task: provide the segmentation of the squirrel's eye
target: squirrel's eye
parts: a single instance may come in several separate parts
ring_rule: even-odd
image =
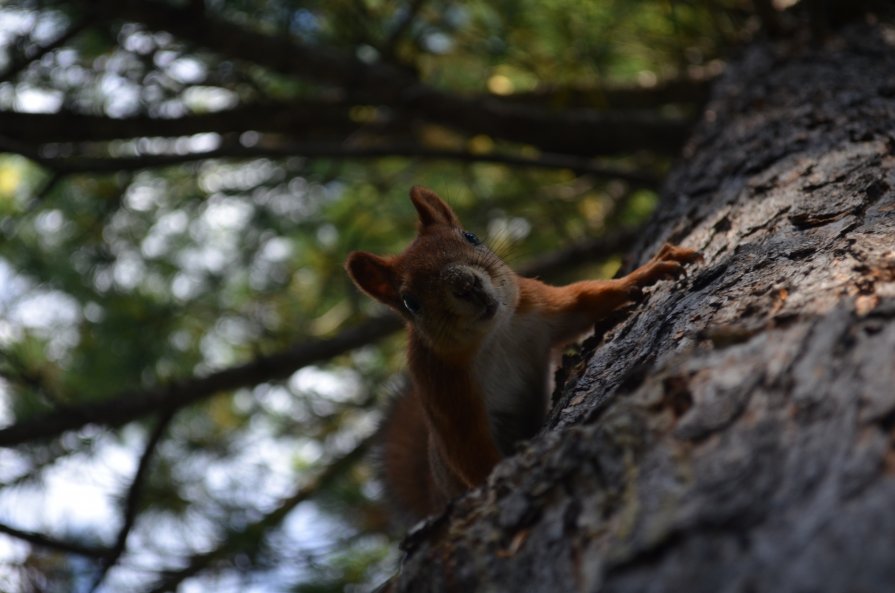
[[[472,232],[464,231],[463,234],[466,240],[472,245],[477,246],[481,244],[481,240]]]
[[[407,311],[414,315],[418,314],[421,308],[421,305],[417,299],[411,295],[405,293],[402,297],[402,301]]]

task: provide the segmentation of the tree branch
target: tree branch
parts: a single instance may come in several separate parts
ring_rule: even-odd
[[[630,248],[641,235],[640,228],[623,228],[617,231],[598,238],[573,244],[559,250],[545,254],[530,261],[518,270],[518,274],[529,277],[543,277],[548,280],[569,269],[572,265],[590,261],[596,261],[611,254],[624,252]]]
[[[82,19],[67,29],[55,39],[46,45],[37,47],[31,54],[12,61],[8,64],[6,69],[0,73],[0,80],[7,81],[13,78],[35,61],[39,61],[43,56],[66,44],[90,25],[94,20],[92,15]]]
[[[393,158],[452,161],[468,163],[489,163],[524,168],[567,169],[581,175],[624,180],[641,187],[656,188],[660,185],[660,177],[648,172],[608,165],[602,165],[588,158],[557,154],[541,154],[535,157],[527,157],[499,152],[485,153],[475,153],[464,150],[433,149],[411,144],[355,147],[335,144],[322,144],[301,143],[276,146],[255,146],[249,147],[233,144],[209,151],[180,154],[144,155],[132,157],[113,157],[107,158],[73,157],[42,159],[41,164],[53,170],[67,174],[76,173],[102,173],[143,170],[211,159],[234,158],[244,159],[266,157],[270,158],[293,157],[298,156],[312,159],[363,160]]]
[[[582,155],[602,155],[650,150],[666,154],[676,154],[692,127],[693,120],[686,117],[669,117],[653,113],[620,111],[611,112],[588,109],[566,110],[550,110],[539,107],[509,104],[492,97],[481,99],[468,99],[422,89],[420,94],[408,100],[407,104],[411,111],[430,120],[473,134],[484,134],[510,141],[533,145],[545,151]]]
[[[211,550],[191,556],[182,568],[168,573],[148,588],[147,593],[161,593],[176,590],[180,583],[204,570],[212,563],[234,554],[249,547],[255,548],[266,533],[272,528],[279,526],[292,510],[326,487],[352,467],[367,453],[375,438],[375,434],[367,437],[355,446],[352,450],[333,461],[315,478],[297,489],[274,509],[256,521],[228,534]]]
[[[283,379],[302,367],[329,359],[384,337],[400,328],[400,322],[395,316],[383,314],[372,318],[331,338],[303,342],[278,353],[260,357],[250,362],[206,375],[172,383],[153,390],[124,392],[94,403],[63,407],[53,412],[32,418],[0,430],[0,446],[12,446],[26,442],[52,437],[66,431],[92,424],[116,427],[155,412],[181,408],[203,400],[218,393],[255,385],[262,382]]]
[[[383,56],[386,61],[394,61],[397,45],[413,23],[426,0],[411,0],[405,8],[405,13],[399,21],[394,27],[383,44],[381,49]]]
[[[200,19],[190,8],[149,0],[82,0],[81,4],[92,7],[103,17],[141,23],[150,29],[163,30],[228,58],[254,63],[283,74],[305,78],[321,83],[347,87],[362,91],[379,91],[400,88],[413,81],[407,71],[383,63],[367,64],[351,54],[319,46],[310,46],[288,37],[259,32],[231,23],[205,11]]]
[[[653,86],[643,86],[637,85],[586,87],[582,86],[550,86],[538,88],[534,90],[501,96],[500,100],[511,104],[546,105],[556,108],[575,109],[618,109],[622,110],[641,109],[652,110],[671,104],[683,104],[698,107],[707,101],[710,89],[716,77],[706,75],[699,77],[686,77],[670,78],[659,82]]]
[[[344,89],[365,102],[386,104],[402,112],[405,117],[418,117],[473,134],[485,134],[507,140],[536,146],[546,151],[585,155],[609,154],[639,150],[651,150],[671,154],[678,152],[693,123],[691,119],[660,116],[655,114],[623,112],[608,113],[589,110],[552,110],[510,104],[493,97],[470,99],[448,94],[417,80],[409,71],[380,62],[364,63],[352,55],[329,48],[304,45],[290,38],[273,36],[249,30],[210,15],[198,21],[188,10],[153,1],[119,0],[102,0],[90,4],[107,17],[139,22],[152,29],[162,29],[227,57],[250,62],[283,74],[305,78]]]
[[[304,341],[277,353],[259,357],[252,361],[205,375],[182,380],[151,390],[122,392],[99,401],[73,406],[61,407],[55,411],[30,418],[0,429],[0,446],[14,446],[27,442],[55,437],[64,432],[80,428],[89,424],[111,427],[118,427],[150,414],[183,408],[223,392],[286,378],[302,367],[325,361],[388,336],[402,327],[401,321],[391,313],[384,313],[368,319],[329,338]],[[579,245],[566,248],[553,257],[545,257],[520,269],[518,273],[529,276],[543,276],[548,278],[566,268],[581,264],[584,253],[594,257],[610,255],[631,244],[637,235],[636,230],[629,229],[587,241]]]
[[[109,571],[118,561],[126,548],[126,543],[137,516],[139,502],[143,491],[149,466],[164,433],[174,417],[176,410],[168,410],[161,415],[148,438],[126,497],[122,523],[114,544],[107,554],[102,560],[102,564],[96,576],[90,589],[90,593],[95,592],[105,579]]]
[[[307,143],[247,147],[233,144],[211,151],[173,155],[146,155],[135,157],[94,158],[86,157],[53,158],[42,156],[34,143],[81,141],[97,141],[144,136],[179,136],[205,132],[225,133],[252,130],[293,133],[305,139],[314,136],[313,129],[322,129],[346,136],[360,127],[350,121],[345,104],[303,104],[252,105],[221,112],[166,119],[142,117],[121,119],[69,113],[39,114],[0,111],[0,128],[6,133],[0,140],[0,149],[25,156],[56,171],[67,173],[129,171],[166,166],[211,158],[252,158],[262,156],[363,159],[397,157],[498,163],[510,166],[572,169],[577,173],[624,180],[646,187],[657,187],[659,179],[649,173],[598,164],[589,159],[566,154],[545,153],[535,158],[496,153],[477,154],[465,151],[433,149],[407,144],[366,147],[347,147],[332,143]]]
[[[254,131],[296,135],[305,140],[317,138],[342,138],[357,131],[363,124],[352,120],[349,111],[354,105],[342,102],[303,101],[288,103],[265,103],[245,105],[222,111],[192,114],[176,118],[160,118],[144,116],[121,118],[67,112],[49,113],[26,113],[11,111],[0,111],[0,128],[4,138],[12,139],[27,147],[54,142],[90,142],[145,137],[175,137],[211,132],[222,134]]]
[[[107,556],[111,552],[109,548],[87,545],[77,542],[56,539],[40,533],[16,528],[5,524],[0,523],[0,533],[22,540],[34,545],[58,551],[91,558],[102,558]]]

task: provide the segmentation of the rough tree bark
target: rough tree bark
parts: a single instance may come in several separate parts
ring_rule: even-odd
[[[570,360],[549,427],[496,469],[486,486],[455,502],[444,515],[415,530],[404,543],[405,559],[394,584],[399,591],[637,591],[739,592],[754,591],[890,591],[895,581],[895,214],[895,29],[866,26],[848,31],[819,47],[808,44],[752,48],[720,80],[682,165],[670,176],[659,213],[638,252],[641,262],[665,239],[702,250],[707,260],[686,279],[656,287],[635,314],[611,327],[600,328],[577,360]]]

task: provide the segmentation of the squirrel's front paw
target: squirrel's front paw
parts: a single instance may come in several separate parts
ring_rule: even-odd
[[[683,264],[696,262],[704,259],[701,253],[691,249],[666,243],[652,259],[651,262],[666,261],[675,261]]]
[[[633,272],[630,276],[632,283],[641,286],[647,286],[664,279],[673,279],[685,273],[684,264],[702,260],[702,255],[694,250],[669,244],[665,244],[653,258],[643,266]]]

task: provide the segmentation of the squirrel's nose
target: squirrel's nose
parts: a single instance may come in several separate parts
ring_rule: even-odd
[[[497,309],[497,301],[485,285],[483,277],[474,271],[464,267],[453,267],[448,270],[445,278],[450,290],[454,297],[466,302],[480,310],[482,319],[492,318]]]
[[[465,270],[456,274],[451,282],[453,295],[466,300],[477,300],[477,297],[481,295],[483,287],[481,279],[477,274]]]
[[[460,268],[452,268],[448,271],[447,280],[451,290],[455,297],[469,301],[473,301],[478,300],[483,291],[481,277],[471,270]]]

